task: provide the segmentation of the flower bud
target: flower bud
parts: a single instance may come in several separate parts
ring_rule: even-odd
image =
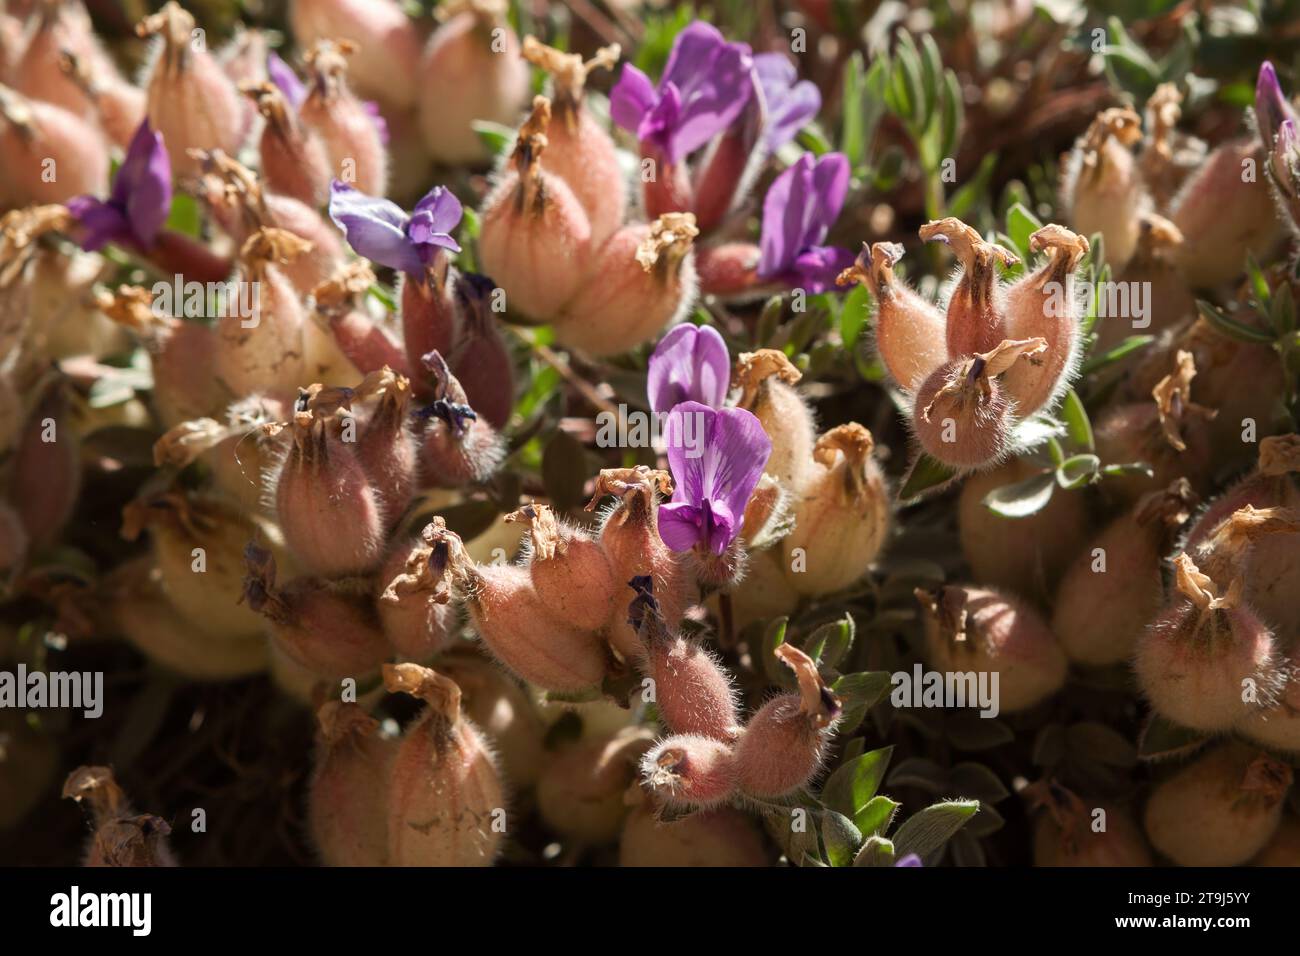
[[[584,62],[579,55],[566,53],[540,43],[534,36],[524,37],[522,57],[547,72],[552,80],[553,121],[547,131],[548,143],[542,162],[543,168],[565,180],[584,209],[591,223],[592,243],[600,245],[623,223],[626,207],[626,187],[623,173],[612,138],[594,119],[584,103],[586,77],[597,68],[613,69],[621,52],[617,44],[600,48],[591,60]]]
[[[1146,833],[1155,849],[1180,866],[1230,866],[1244,863],[1266,846],[1276,831],[1282,815],[1284,799],[1294,776],[1291,768],[1246,745],[1236,742],[1220,743],[1179,770],[1155,788],[1147,803],[1143,817]]]
[[[579,291],[584,267],[590,254],[592,228],[585,212],[565,181],[543,169],[540,161],[548,142],[546,133],[550,120],[550,103],[543,97],[536,97],[531,115],[520,129],[509,170],[484,202],[479,247],[482,268],[504,288],[511,309],[536,321],[547,322],[558,316],[563,306]]]
[[[1071,227],[1084,237],[1101,232],[1107,261],[1116,273],[1122,272],[1136,249],[1140,233],[1140,219],[1150,206],[1131,146],[1141,138],[1141,120],[1131,108],[1113,108],[1102,111],[1075,144],[1062,172],[1062,204],[1068,212]]]
[[[462,705],[464,712],[491,741],[499,759],[504,781],[514,790],[533,787],[539,778],[545,758],[544,742],[546,727],[529,693],[499,665],[475,654],[457,651],[439,658],[439,668],[461,687],[463,694]]]
[[[606,739],[574,744],[553,755],[543,770],[537,786],[538,811],[544,823],[560,836],[584,845],[601,846],[614,842],[620,833],[627,810],[625,794],[636,778],[638,762],[651,744],[653,736],[644,728],[628,728]]]
[[[586,630],[599,631],[605,626],[614,611],[616,585],[611,573],[610,562],[600,544],[584,531],[557,520],[553,511],[548,505],[528,505],[505,517],[508,522],[517,521],[526,522],[529,529],[525,551],[528,569],[536,593],[549,614]]]
[[[1033,832],[1034,865],[1041,867],[1151,867],[1151,854],[1141,829],[1131,814],[1121,807],[1108,803],[1090,806],[1073,793],[1058,785],[1047,787],[1049,796],[1043,802],[1047,808],[1039,813]]]
[[[4,176],[0,178],[0,207],[15,208],[41,203],[63,203],[78,195],[102,196],[108,193],[108,146],[98,129],[80,117],[58,106],[27,98],[0,84],[0,150],[6,158]]]
[[[729,800],[735,792],[737,781],[736,758],[729,744],[709,737],[680,735],[664,738],[645,754],[641,762],[641,782],[660,805],[676,809],[690,809],[715,806]]]
[[[267,618],[278,646],[295,661],[318,675],[332,679],[355,678],[372,673],[388,654],[387,645],[375,619],[374,611],[363,588],[349,583],[334,584],[315,578],[296,578],[281,588],[276,583],[276,561],[269,551],[250,543],[246,550],[247,575],[244,596],[251,608]]]
[[[819,438],[813,452],[814,462],[803,484],[803,496],[795,510],[795,528],[781,543],[790,582],[798,592],[815,596],[833,593],[852,584],[863,575],[883,547],[889,527],[890,507],[885,479],[872,454],[874,441],[869,431],[855,422],[832,429]],[[795,549],[802,551],[804,567],[796,572],[794,562]]]
[[[996,263],[1011,267],[1020,260],[996,244],[985,242],[976,230],[954,217],[928,223],[919,230],[920,237],[927,242],[937,240],[951,246],[961,265],[962,273],[949,298],[946,316],[946,340],[949,358],[962,358],[991,350],[1008,337],[1005,315],[1005,294],[998,279]]]
[[[1080,310],[1073,274],[1088,251],[1088,240],[1058,225],[1048,225],[1032,234],[1029,241],[1031,252],[1047,251],[1048,260],[1038,271],[1027,275],[1009,288],[1006,295],[1006,321],[1008,337],[1014,339],[1041,338],[1047,343],[1044,352],[1014,364],[1002,377],[1007,395],[1015,402],[1017,415],[1027,417],[1039,409],[1053,407],[1076,373],[1079,358]]]
[[[178,865],[166,840],[171,828],[162,818],[147,814],[136,814],[128,799],[115,780],[112,771],[106,767],[82,766],[73,771],[65,781],[61,796],[81,804],[83,800],[90,813],[94,829],[82,865],[89,867],[168,867]]]
[[[1071,563],[1057,590],[1052,627],[1070,660],[1089,666],[1108,666],[1130,658],[1147,624],[1157,618],[1164,601],[1161,560],[1174,533],[1189,518],[1196,499],[1187,481],[1183,478],[1164,491],[1149,493],[1140,503],[1109,524]]]
[[[395,740],[381,736],[378,723],[357,704],[329,701],[317,713],[318,728],[314,768],[308,790],[307,819],[312,842],[325,866],[383,866],[387,864],[388,842],[388,790],[390,769],[398,748]]]
[[[463,0],[446,8],[449,15],[429,39],[419,64],[416,82],[420,125],[429,154],[438,162],[449,165],[482,163],[489,159],[487,149],[471,125],[478,120],[513,125],[520,111],[526,107],[530,81],[529,68],[520,55],[518,38],[505,19],[506,4],[497,0]]]
[[[1226,731],[1273,702],[1283,680],[1278,652],[1271,632],[1250,609],[1240,606],[1241,580],[1236,579],[1222,596],[1216,583],[1196,567],[1185,553],[1175,558],[1176,586],[1180,595],[1150,626],[1138,641],[1134,667],[1139,683],[1155,711],[1173,721],[1196,730]]]
[[[302,123],[316,133],[324,147],[332,174],[366,194],[384,196],[388,186],[387,151],[374,117],[348,87],[346,58],[356,50],[349,41],[319,40],[306,54],[308,73],[308,94],[300,109]]]
[[[357,87],[366,93],[398,108],[408,108],[416,98],[416,76],[420,55],[420,38],[417,26],[395,0],[294,0],[289,6],[289,24],[300,49],[307,49],[322,40],[347,40],[356,48],[350,59],[349,71]]]
[[[339,349],[363,375],[388,367],[408,379],[411,371],[405,352],[384,327],[373,320],[364,307],[367,291],[375,282],[375,275],[363,261],[358,260],[345,266],[330,280],[317,286],[312,292],[317,320],[325,324]]]
[[[409,424],[411,393],[409,381],[386,367],[370,373],[355,390],[355,396],[373,401],[373,405],[357,439],[355,450],[357,460],[369,478],[381,509],[390,525],[394,524],[406,510],[417,489],[418,467],[418,446]]]
[[[420,440],[424,483],[428,486],[455,488],[487,481],[501,465],[506,453],[504,441],[494,428],[468,404],[466,395],[458,380],[452,375],[443,357],[436,351],[426,357],[426,366],[432,371],[435,387],[433,402],[417,414],[428,420]]]
[[[829,740],[841,712],[841,702],[824,683],[813,660],[801,651],[788,644],[781,644],[776,651],[777,657],[794,671],[799,684],[799,692],[782,694],[770,700],[750,719],[735,746],[735,768],[737,785],[744,794],[761,799],[781,798],[807,785],[822,769]]]
[[[505,828],[505,800],[494,757],[477,728],[461,714],[461,689],[448,678],[429,669],[410,663],[384,666],[384,685],[391,693],[405,693],[425,700],[426,708],[404,732],[392,763],[388,807],[388,864],[395,866],[491,866],[500,849]]]
[[[1022,340],[1006,340],[989,352],[948,362],[929,376],[916,393],[912,425],[923,451],[942,462],[958,469],[976,469],[996,462],[1010,450],[1014,415],[1014,409],[998,377],[1025,357],[1044,352],[1046,345],[1044,338]]]
[[[429,659],[448,643],[456,615],[450,605],[451,588],[449,543],[440,534],[445,531],[445,524],[440,517],[425,528],[420,541],[402,543],[395,547],[379,576],[378,611],[385,635],[398,653],[417,662]]]
[[[321,138],[300,120],[294,108],[275,84],[268,81],[241,89],[252,100],[265,121],[259,144],[262,176],[272,189],[314,208],[324,205],[328,198],[333,168]]]
[[[759,246],[748,242],[727,242],[703,246],[697,250],[694,257],[700,292],[705,295],[736,302],[760,298],[773,287],[758,276],[757,269],[762,254]]]
[[[812,411],[793,387],[803,376],[781,351],[772,348],[740,355],[733,377],[741,391],[736,406],[754,413],[772,442],[772,449],[764,471],[778,479],[792,493],[800,493],[813,461],[816,432]]]
[[[196,35],[194,16],[171,0],[159,12],[144,18],[137,27],[137,34],[143,37],[159,35],[161,39],[155,46],[147,82],[147,112],[152,128],[162,134],[167,145],[174,176],[179,178],[199,174],[201,163],[188,151],[221,149],[230,154],[237,154],[248,132],[247,115],[236,87],[206,46],[201,34]]]
[[[619,843],[619,867],[761,867],[769,865],[770,857],[760,831],[746,815],[727,806],[693,814],[681,819],[663,823],[656,820],[652,807],[648,802],[639,802],[625,819]]]
[[[943,672],[995,672],[999,675],[997,705],[1004,714],[1028,709],[1055,694],[1065,683],[1067,664],[1065,656],[1045,621],[1027,604],[993,590],[948,585],[932,593],[918,588],[915,593],[923,609],[927,661],[933,669]]]
[[[901,259],[904,250],[900,244],[884,242],[864,247],[855,264],[837,278],[838,286],[860,281],[870,290],[875,304],[874,328],[876,350],[889,373],[904,390],[913,391],[948,358],[946,343],[946,320],[943,313],[894,276],[892,267]]]

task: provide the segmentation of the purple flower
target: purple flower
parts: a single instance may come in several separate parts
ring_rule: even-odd
[[[821,245],[842,208],[848,188],[849,168],[846,157],[838,153],[829,153],[816,160],[810,153],[804,153],[799,160],[777,178],[769,189],[764,201],[760,246],[761,254],[757,272],[761,278],[780,281],[817,293],[832,287],[839,272],[852,263],[854,256],[847,250]]]
[[[781,53],[764,53],[753,57],[753,71],[760,90],[765,115],[760,146],[765,155],[771,155],[794,138],[797,134],[821,109],[821,97],[816,85],[809,81],[798,81],[797,68]]]
[[[1275,69],[1270,61],[1263,61],[1259,71],[1256,92],[1255,110],[1260,134],[1266,149],[1272,149],[1283,124],[1289,120],[1293,123],[1298,119],[1296,111],[1281,88]]]
[[[675,486],[672,500],[659,508],[659,530],[664,543],[677,552],[700,547],[721,555],[741,531],[745,508],[771,453],[771,442],[757,418],[746,410],[735,408],[714,409],[697,402],[689,401],[676,405],[668,415],[665,433],[669,462]]]
[[[893,865],[895,867],[923,867],[922,859],[915,853],[911,853],[897,859]]]
[[[717,409],[724,404],[729,386],[730,356],[722,336],[713,327],[682,324],[669,331],[659,343],[649,361],[647,390],[652,410],[658,413],[666,413],[680,403],[692,400]]]
[[[268,54],[267,71],[269,77],[295,112],[299,111],[308,94],[306,87],[286,62],[273,51]],[[376,126],[382,143],[387,146],[390,140],[390,135],[387,123],[380,110],[378,103],[374,101],[363,101],[362,105]]]
[[[172,197],[172,181],[169,157],[161,134],[153,131],[145,119],[139,126],[130,143],[123,162],[117,171],[107,202],[88,196],[73,197],[66,205],[86,232],[81,244],[86,251],[96,251],[111,241],[145,250],[153,245],[170,212]]]
[[[668,163],[677,164],[731,125],[746,107],[753,90],[751,49],[744,43],[729,43],[715,27],[697,20],[678,34],[657,90],[645,73],[628,63],[611,93],[610,108],[612,117],[619,126],[635,133],[643,145],[652,145],[663,153]]]
[[[416,276],[422,276],[442,249],[458,254],[462,250],[451,234],[462,219],[462,205],[452,192],[441,186],[435,186],[418,202],[410,216],[390,200],[366,195],[337,179],[331,185],[329,212],[332,219],[345,233],[348,242],[357,253],[377,263]]]

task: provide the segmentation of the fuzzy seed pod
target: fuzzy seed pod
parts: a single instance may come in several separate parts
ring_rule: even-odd
[[[82,118],[60,107],[36,100],[29,100],[0,84],[0,150],[6,158],[4,173],[0,178],[0,207],[13,208],[36,204],[63,203],[78,195],[102,196],[108,192],[108,146],[98,129]]]
[[[1094,328],[1098,338],[1092,349],[1093,354],[1104,354],[1132,335],[1166,333],[1197,314],[1195,298],[1175,266],[1175,254],[1184,240],[1174,223],[1152,212],[1142,217],[1137,247],[1124,272],[1119,275],[1120,288],[1149,290],[1144,297],[1147,315],[1139,317],[1131,307],[1128,315],[1104,315],[1097,318]]]
[[[1286,683],[1279,692],[1276,706],[1259,712],[1247,718],[1240,728],[1240,733],[1254,742],[1271,749],[1293,753],[1300,752],[1300,645],[1292,650],[1282,669],[1286,677]]]
[[[200,172],[201,164],[189,151],[219,149],[233,155],[238,153],[248,132],[248,115],[235,85],[209,50],[201,32],[196,32],[194,17],[173,0],[169,0],[160,12],[144,18],[136,28],[141,37],[160,36],[148,74],[146,108],[151,127],[165,137],[174,177],[194,176]]]
[[[123,79],[110,59],[94,48],[78,53],[67,47],[59,51],[55,60],[58,69],[76,90],[62,105],[92,122],[97,122],[109,139],[120,148],[127,149],[146,114],[146,92]],[[88,110],[81,110],[76,103],[77,95]]]
[[[96,37],[84,6],[79,2],[43,2],[37,5],[21,49],[14,58],[12,78],[17,90],[25,96],[56,105],[89,121],[95,120],[95,111],[83,88],[61,68],[61,58],[67,54],[86,64],[87,69],[98,73],[110,68],[119,83],[123,82]],[[0,81],[8,82],[8,76],[0,72]]]
[[[519,131],[510,168],[484,202],[479,245],[481,264],[487,274],[494,276],[505,291],[510,309],[539,322],[552,321],[579,289],[591,247],[591,225],[582,207],[565,181],[543,169],[540,161],[548,142],[546,133],[550,120],[550,102],[541,96],[534,99],[533,111]]]
[[[1251,862],[1251,866],[1264,867],[1293,867],[1300,866],[1300,820],[1292,815],[1284,817],[1265,848],[1257,854]]]
[[[1175,83],[1161,83],[1145,103],[1144,114],[1146,132],[1138,156],[1138,163],[1142,179],[1156,208],[1166,209],[1183,182],[1204,164],[1208,151],[1206,143],[1196,137],[1179,131],[1176,127],[1182,115],[1182,95]]]
[[[587,630],[597,631],[603,628],[613,613],[617,590],[608,559],[601,545],[584,531],[557,520],[553,511],[548,505],[528,505],[505,517],[506,522],[526,522],[528,527],[527,564],[534,588],[547,613],[561,621],[569,622]]]
[[[250,543],[246,550],[247,574],[244,596],[251,608],[268,619],[277,644],[288,656],[314,673],[330,679],[355,678],[373,672],[387,655],[388,647],[376,620],[364,586],[347,583],[334,584],[315,578],[298,578],[279,588],[276,581],[276,561],[268,551]]]
[[[890,511],[886,481],[872,454],[875,442],[866,427],[853,423],[832,428],[818,439],[813,454],[815,460],[803,484],[802,497],[795,511],[795,529],[781,542],[791,585],[801,593],[815,596],[832,593],[848,586],[860,578],[882,550],[889,527]],[[803,554],[803,567],[797,570],[796,550]]]
[[[649,224],[631,224],[615,232],[596,253],[590,275],[576,288],[576,293],[554,320],[557,342],[597,357],[621,354],[656,337],[664,329],[682,320],[693,306],[697,286],[692,243],[698,232],[692,213],[668,213]]]
[[[452,289],[456,317],[454,344],[444,353],[464,389],[470,405],[495,429],[501,430],[508,423],[515,403],[514,370],[511,355],[495,316],[493,301],[497,287],[490,278],[474,273],[456,273]]]
[[[28,537],[19,514],[6,503],[0,502],[0,576],[7,576],[20,567],[26,556],[28,545]]]
[[[1216,582],[1200,572],[1185,553],[1175,558],[1176,586],[1181,596],[1156,619],[1138,641],[1134,665],[1135,675],[1155,711],[1184,726],[1205,731],[1226,731],[1274,702],[1284,677],[1273,635],[1251,610],[1240,605],[1241,581],[1235,578],[1226,594],[1220,595]]]
[[[929,376],[916,393],[912,426],[923,450],[941,462],[960,469],[976,469],[995,463],[1010,450],[1015,410],[999,377],[1019,361],[1042,352],[1046,349],[1045,339],[1005,340],[988,352],[948,362]]]
[[[1040,409],[1053,407],[1077,372],[1080,331],[1078,298],[1073,281],[1073,275],[1083,257],[1089,252],[1088,240],[1060,226],[1048,225],[1032,234],[1029,241],[1031,252],[1047,252],[1048,260],[1039,270],[1022,278],[1008,289],[1005,302],[1007,335],[1013,339],[1042,338],[1046,343],[1045,351],[1015,364],[1004,374],[1003,384],[1009,397],[1015,402],[1018,416],[1025,417]]]
[[[425,276],[418,278],[403,274],[399,278],[399,295],[402,330],[408,365],[413,370],[423,369],[423,356],[436,351],[446,356],[452,354],[457,332],[457,319],[453,287],[456,275],[443,255],[436,254],[433,268]],[[417,393],[423,395],[431,391],[418,375],[413,377]]]
[[[474,120],[513,125],[519,113],[526,108],[530,78],[528,66],[520,55],[519,40],[505,19],[506,4],[497,0],[460,0],[444,7],[446,19],[431,36],[421,58],[417,75],[419,122],[429,154],[441,164],[456,165],[483,163],[489,158],[487,149],[472,127]]]
[[[761,247],[749,242],[728,242],[702,246],[695,253],[694,257],[700,292],[729,302],[743,302],[758,299],[772,290],[772,286],[758,277],[757,269],[761,256]]]
[[[822,769],[829,740],[841,711],[840,701],[824,683],[813,660],[791,645],[783,644],[776,649],[776,656],[794,671],[799,685],[799,692],[782,694],[770,700],[750,719],[735,746],[735,769],[738,788],[746,795],[762,799],[783,797],[807,785]]]
[[[329,701],[317,713],[318,729],[314,767],[308,791],[307,820],[312,841],[325,866],[387,866],[388,842],[388,790],[391,768],[397,749],[397,741],[381,736],[378,723],[357,704]]]
[[[998,245],[985,242],[976,230],[954,217],[928,223],[920,228],[919,235],[926,242],[938,240],[952,248],[962,268],[961,277],[950,294],[946,316],[946,340],[949,359],[972,356],[993,349],[1008,336],[1005,315],[1005,296],[998,279],[996,263],[1011,267],[1020,260]]]
[[[652,806],[647,802],[640,802],[629,814],[624,823],[619,844],[619,867],[762,867],[769,864],[770,858],[760,831],[745,814],[728,807],[696,813],[669,823],[656,821]]]
[[[409,424],[411,399],[410,381],[386,366],[369,374],[355,390],[357,396],[375,401],[357,439],[355,451],[357,460],[369,478],[381,509],[391,526],[398,521],[416,492],[418,473],[418,445]]]
[[[345,266],[330,280],[317,286],[312,292],[317,321],[326,324],[335,343],[348,360],[363,374],[379,371],[386,366],[409,379],[411,372],[406,353],[384,326],[374,321],[364,308],[367,291],[375,282],[375,276],[365,262],[358,260]]]
[[[426,366],[431,371],[435,385],[433,402],[418,413],[427,423],[420,441],[425,486],[455,488],[486,482],[498,469],[506,455],[505,443],[494,428],[468,404],[467,396],[458,379],[453,376],[441,354],[436,351],[425,357]]]
[[[516,791],[534,786],[539,778],[546,758],[544,747],[546,727],[530,695],[501,666],[472,653],[454,652],[439,659],[439,668],[461,687],[463,694],[462,704],[464,712],[492,742],[499,759],[505,782]]]
[[[171,827],[162,818],[148,814],[136,814],[108,767],[82,766],[73,771],[64,783],[62,797],[82,803],[89,809],[94,830],[87,847],[83,865],[89,867],[176,867],[177,862],[167,842]]]
[[[581,844],[599,846],[613,843],[620,833],[627,810],[625,795],[636,778],[639,760],[652,743],[653,736],[644,728],[628,728],[606,739],[575,744],[553,755],[543,770],[537,786],[538,811],[544,823],[559,835]]]
[[[1215,746],[1185,766],[1155,788],[1146,805],[1144,816],[1145,832],[1156,850],[1180,866],[1230,866],[1244,863],[1266,846],[1279,826],[1285,796],[1293,777],[1291,768],[1246,745],[1234,741]]]
[[[551,75],[554,120],[547,131],[548,141],[542,164],[544,168],[565,180],[586,212],[591,225],[592,243],[599,246],[623,223],[626,207],[626,187],[622,170],[612,138],[594,119],[584,103],[586,77],[595,69],[612,69],[618,61],[620,49],[617,44],[599,49],[593,58],[585,62],[578,55],[563,52],[540,43],[534,36],[524,37],[522,57]]]
[[[19,512],[31,548],[38,549],[52,546],[71,517],[79,499],[82,470],[80,443],[72,427],[67,397],[60,382],[55,381],[41,396],[30,413],[12,458],[9,485],[10,498],[19,505]]]
[[[1141,137],[1141,122],[1136,112],[1128,108],[1115,108],[1102,111],[1076,143],[1062,171],[1062,206],[1068,210],[1071,228],[1085,237],[1101,232],[1107,261],[1117,273],[1121,273],[1133,255],[1140,237],[1140,219],[1151,207],[1131,148]]]
[[[1059,584],[1051,626],[1070,660],[1089,666],[1107,666],[1130,658],[1148,622],[1155,620],[1164,602],[1161,561],[1172,535],[1189,519],[1195,498],[1185,478],[1161,492],[1154,492],[1106,527],[1072,563]]]
[[[735,792],[737,781],[736,758],[729,744],[709,737],[679,735],[663,739],[645,754],[641,762],[641,777],[643,785],[660,805],[675,808],[690,809],[716,806],[730,799]]]
[[[406,108],[414,104],[416,93],[416,74],[420,57],[420,38],[417,26],[395,0],[294,0],[289,6],[289,22],[299,49],[308,49],[323,40],[348,40],[355,48],[349,64],[349,72],[357,87],[365,93],[397,108]]]
[[[855,263],[837,278],[837,285],[860,282],[870,290],[875,304],[874,329],[876,350],[891,375],[904,390],[912,391],[949,358],[946,343],[946,319],[943,313],[894,276],[893,267],[902,257],[904,250],[900,244],[884,242],[864,246]]]
[[[412,663],[384,666],[384,683],[389,692],[409,694],[425,701],[427,706],[413,724],[406,728],[393,760],[389,785],[388,836],[388,863],[394,866],[490,866],[499,852],[505,830],[505,800],[494,757],[476,726],[461,714],[461,689],[447,677]]]
[[[1068,661],[1048,626],[1031,607],[1017,599],[988,589],[945,585],[932,593],[918,588],[915,593],[922,606],[928,664],[940,672],[995,672],[999,675],[996,702],[1000,712],[1009,713],[1029,709],[1056,693],[1064,685]]]
[[[258,111],[265,121],[259,144],[262,174],[270,188],[314,208],[324,205],[328,199],[333,167],[321,138],[303,123],[277,86],[269,81],[241,89],[254,102]]]
[[[386,637],[400,655],[417,662],[429,659],[448,643],[456,615],[451,606],[451,585],[448,542],[440,536],[446,525],[438,518],[425,528],[419,541],[402,543],[395,547],[379,576],[380,591],[377,601],[380,619]]]
[[[319,137],[328,158],[331,175],[352,185],[363,193],[375,196],[385,196],[388,186],[387,151],[375,118],[352,92],[347,81],[347,58],[356,50],[349,41],[336,42],[321,39],[306,54],[308,77],[308,94],[300,108],[301,122]]]
[[[803,377],[781,350],[763,349],[741,354],[732,377],[741,390],[736,406],[754,413],[773,444],[764,472],[778,479],[787,490],[796,493],[803,488],[806,476],[813,465],[816,428],[812,412],[793,386]]]
[[[789,581],[795,575],[788,573],[781,549],[774,548],[766,551],[751,554],[744,579],[731,593],[734,627],[742,629],[752,622],[792,614],[800,599],[800,595]]]
[[[319,410],[311,410],[309,401],[307,410],[294,411],[290,448],[274,485],[277,516],[288,548],[307,571],[331,577],[368,572],[382,559],[385,518],[378,492],[345,439],[348,422],[341,429],[337,419],[325,417]]]
[[[1131,814],[1122,808],[1111,804],[1089,806],[1076,795],[1058,786],[1052,786],[1045,801],[1046,809],[1039,814],[1033,833],[1034,865],[1040,867],[1151,867],[1151,854],[1141,829]]]

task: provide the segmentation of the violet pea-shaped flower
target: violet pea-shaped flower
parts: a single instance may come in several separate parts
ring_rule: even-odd
[[[336,179],[331,184],[329,211],[332,220],[344,231],[347,241],[357,253],[377,263],[420,278],[443,252],[460,253],[460,247],[451,233],[460,223],[463,212],[461,202],[445,187],[435,186],[416,205],[409,215],[394,203],[386,199],[366,195]]]
[[[849,164],[844,154],[829,153],[816,160],[810,153],[806,153],[774,181],[764,200],[760,247],[761,253],[757,269],[760,278],[801,288],[816,294],[834,286],[836,276],[853,262],[854,256],[849,250],[821,245],[844,205],[849,181]]]
[[[764,115],[759,146],[765,156],[771,155],[793,139],[821,108],[821,97],[816,85],[807,80],[799,81],[796,67],[781,53],[764,53],[753,57],[753,72],[760,91]]]
[[[728,349],[721,335],[713,327],[682,324],[669,331],[657,346],[648,363],[647,392],[652,410],[663,415],[682,402],[693,401],[716,408],[722,407],[727,396],[731,364]]]
[[[86,251],[96,251],[111,242],[142,250],[152,247],[169,215],[172,201],[172,182],[170,161],[162,135],[152,130],[146,118],[137,129],[129,145],[123,162],[117,171],[108,200],[87,196],[74,197],[66,204],[69,211],[85,230],[80,244]]]
[[[729,43],[715,27],[697,20],[678,34],[657,89],[644,72],[629,64],[625,65],[610,97],[611,116],[618,125],[636,134],[643,146],[662,153],[668,164],[675,165],[725,130],[741,115],[753,92],[751,50],[745,43]]]
[[[1293,124],[1300,120],[1294,107],[1282,89],[1275,69],[1270,61],[1264,61],[1261,65],[1258,76],[1255,100],[1256,116],[1259,132],[1265,148],[1271,150],[1274,146],[1283,123],[1290,120]]]
[[[659,531],[664,542],[674,551],[698,550],[723,555],[742,530],[745,509],[771,453],[771,441],[757,418],[751,412],[736,408],[715,409],[697,402],[684,402],[674,407],[668,416],[665,431],[668,458],[675,486],[672,500],[659,508]]]

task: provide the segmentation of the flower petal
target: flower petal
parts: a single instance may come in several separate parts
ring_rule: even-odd
[[[768,53],[754,56],[754,71],[759,83],[766,114],[762,137],[762,149],[770,156],[791,140],[821,109],[821,95],[816,85],[809,81],[798,81],[797,68],[781,53]]]
[[[733,516],[741,516],[771,454],[772,443],[758,419],[749,411],[737,408],[716,410],[704,457],[704,493],[715,505],[715,513]]]
[[[708,440],[717,411],[698,402],[688,401],[675,405],[667,415],[664,428],[664,439],[670,468],[674,481],[673,501],[697,505],[705,498],[705,464],[708,454]]]
[[[654,86],[646,74],[633,65],[629,63],[624,65],[618,81],[610,92],[610,115],[616,124],[631,132],[636,132],[643,118],[654,106],[658,99]]]
[[[673,162],[679,161],[703,146],[737,120],[748,104],[753,93],[752,65],[753,57],[747,44],[724,43],[714,54],[710,63],[685,79],[665,74],[681,91],[682,101],[679,118],[670,139],[669,152]]]
[[[269,52],[267,60],[267,73],[269,77],[295,111],[299,110],[307,95],[306,87],[287,63],[274,52]]]
[[[804,230],[804,211],[809,197],[813,158],[810,153],[804,153],[798,160],[776,178],[770,187],[764,199],[760,243],[760,259],[757,272],[760,277],[769,278],[786,271],[799,253]]]
[[[463,206],[454,193],[442,186],[435,186],[416,204],[415,211],[428,210],[432,215],[432,227],[440,233],[449,234],[460,225],[463,215]]]
[[[172,181],[170,161],[162,134],[151,130],[147,118],[140,125],[133,137],[114,183],[113,193],[118,205],[123,208],[130,230],[142,247],[151,246],[170,213],[172,201]]]
[[[81,248],[87,251],[97,251],[109,242],[125,240],[130,241],[131,237],[129,225],[123,212],[115,206],[90,196],[76,196],[67,202],[66,207],[85,231],[80,240]]]
[[[817,294],[835,288],[836,279],[841,272],[853,265],[855,258],[850,251],[839,247],[813,246],[802,251],[793,264],[789,280],[792,285],[803,289],[810,294]]]
[[[375,262],[412,275],[421,275],[426,265],[405,232],[409,217],[395,204],[388,200],[366,195],[335,179],[331,185],[329,208],[330,217],[345,233],[348,243],[359,254]]]
[[[683,401],[697,401],[712,407],[721,407],[725,400],[729,385],[730,359],[726,345],[720,334],[713,327],[684,324],[673,328],[661,341],[648,362],[647,391],[652,409],[657,413],[664,413]]]
[[[661,539],[672,550],[682,552],[691,550],[700,539],[703,520],[698,508],[684,502],[669,502],[660,506],[658,513],[658,526]]]

